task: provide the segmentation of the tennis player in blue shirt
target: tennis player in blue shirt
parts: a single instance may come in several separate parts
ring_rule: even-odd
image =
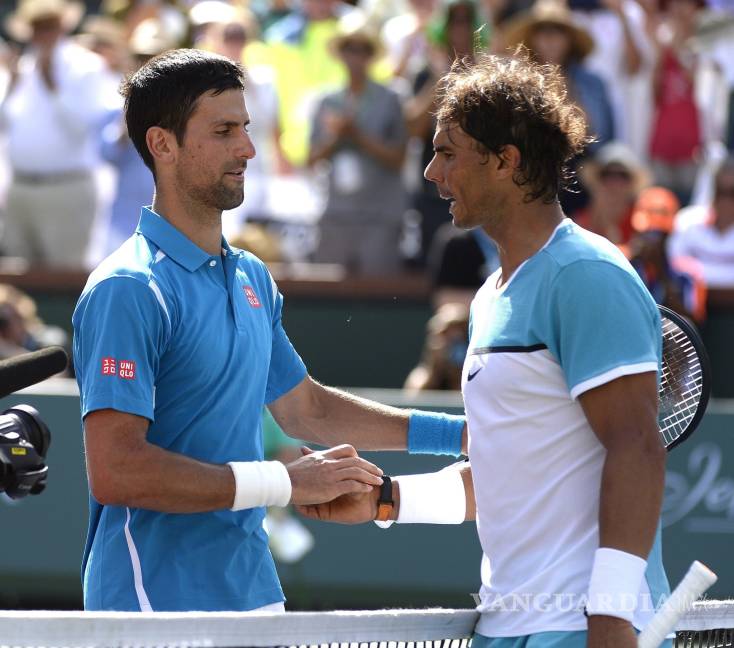
[[[263,526],[266,505],[319,504],[347,493],[366,493],[382,483],[380,469],[358,457],[352,446],[334,444],[359,441],[362,447],[459,454],[464,436],[464,418],[387,408],[322,386],[311,379],[280,324],[283,299],[264,264],[249,253],[230,247],[222,236],[221,213],[242,203],[246,166],[256,152],[247,131],[249,119],[243,95],[243,70],[227,58],[192,50],[174,50],[152,60],[129,78],[124,88],[127,131],[141,156],[155,176],[156,192],[151,208],[143,208],[137,232],[92,273],[74,312],[74,357],[80,391],[90,495],[90,522],[83,562],[84,604],[88,610],[283,610],[283,597]],[[288,434],[332,448],[305,456],[289,464],[263,461],[261,413],[265,404]]]

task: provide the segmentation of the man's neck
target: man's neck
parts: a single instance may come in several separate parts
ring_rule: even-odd
[[[220,255],[222,246],[222,232],[221,211],[209,208],[184,201],[178,196],[157,190],[152,207],[154,212],[164,218],[194,243],[210,255]]]
[[[487,232],[497,245],[499,251],[502,273],[500,284],[506,283],[521,264],[536,253],[544,246],[564,217],[560,204],[556,202],[547,204],[535,200],[532,203],[520,203],[513,206],[495,229]]]

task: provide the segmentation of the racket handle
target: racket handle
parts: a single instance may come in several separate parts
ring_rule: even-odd
[[[669,634],[675,630],[679,620],[690,608],[695,601],[717,580],[717,576],[709,569],[698,561],[694,561],[683,579],[641,633],[638,639],[638,648],[658,648]]]

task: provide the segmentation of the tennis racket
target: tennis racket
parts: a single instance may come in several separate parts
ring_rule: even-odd
[[[695,561],[689,569],[686,575],[638,637],[638,648],[658,648],[670,633],[675,631],[678,622],[700,596],[717,580],[717,576],[702,563]]]
[[[662,372],[659,389],[659,403],[658,426],[664,446],[669,450],[681,443],[692,434],[702,419],[709,399],[711,382],[711,372],[708,357],[700,336],[689,322],[673,311],[663,306],[658,306],[661,315],[662,333]]]

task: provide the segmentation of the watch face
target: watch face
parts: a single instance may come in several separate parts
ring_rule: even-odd
[[[393,506],[393,502],[379,502],[376,520],[381,521],[386,521],[390,520],[390,516],[392,512]]]

